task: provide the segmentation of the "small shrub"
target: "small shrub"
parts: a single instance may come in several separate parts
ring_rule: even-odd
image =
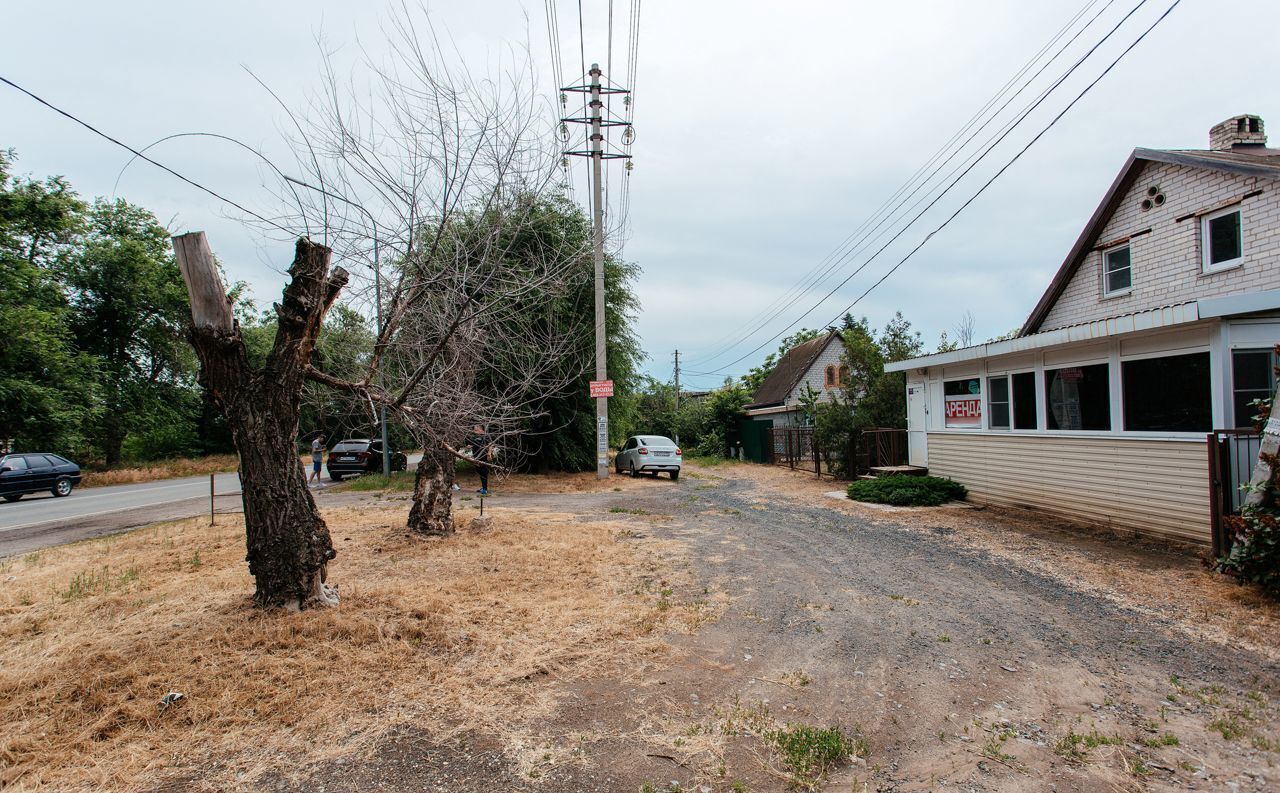
[[[807,789],[817,789],[832,767],[842,762],[854,754],[856,746],[854,740],[837,727],[817,728],[806,725],[789,725],[785,728],[770,731],[764,734],[765,739],[775,747],[792,773],[798,785]]]
[[[963,500],[967,494],[966,488],[955,481],[943,477],[895,475],[853,482],[847,488],[848,497],[853,500],[902,506],[936,506],[950,500]]]

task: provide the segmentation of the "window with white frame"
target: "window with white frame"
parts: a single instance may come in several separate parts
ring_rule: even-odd
[[[982,415],[981,380],[975,377],[960,380],[944,381],[944,426],[948,428],[964,428],[975,429],[981,427]]]
[[[1236,207],[1205,215],[1201,220],[1201,243],[1204,272],[1214,272],[1237,266],[1243,262],[1242,221],[1240,208]]]
[[[989,408],[990,412],[989,421],[989,429],[1009,429],[1011,425],[1011,404],[1009,384],[1009,378],[1006,376],[988,377]]]
[[[1045,400],[1047,408],[1047,430],[1086,430],[1107,431],[1111,429],[1109,378],[1109,364],[1098,364],[1045,370]]]
[[[1131,292],[1132,282],[1131,249],[1128,244],[1103,251],[1103,284],[1105,296],[1117,296]]]
[[[1129,431],[1207,432],[1212,429],[1212,405],[1209,352],[1201,352],[1122,361],[1121,367],[1124,430]]]
[[[1038,422],[1038,406],[1034,372],[1023,372],[988,378],[989,406],[989,429],[1036,430]]]
[[[1270,349],[1238,349],[1232,351],[1233,427],[1253,427],[1253,417],[1259,412],[1252,402],[1258,399],[1270,399],[1275,393],[1275,353]]]

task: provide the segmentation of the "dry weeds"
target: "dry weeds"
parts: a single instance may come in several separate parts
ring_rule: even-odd
[[[182,458],[155,462],[148,465],[99,471],[85,471],[80,487],[91,487],[148,482],[166,479],[236,471],[238,466],[238,456],[232,455],[214,455],[198,458]]]
[[[214,528],[201,519],[177,522],[7,560],[0,569],[0,786],[15,790],[134,789],[188,776],[207,789],[247,788],[268,768],[300,768],[309,760],[366,749],[387,729],[406,722],[427,726],[438,735],[477,730],[503,735],[516,721],[550,711],[556,694],[540,678],[600,674],[622,658],[648,657],[661,651],[660,629],[679,612],[654,599],[652,581],[677,564],[670,546],[611,535],[609,524],[576,522],[568,516],[541,513],[535,519],[495,508],[496,530],[435,541],[405,536],[402,508],[360,507],[325,511],[340,553],[330,571],[343,596],[339,609],[294,614],[257,612],[249,604],[252,583],[243,560],[243,528],[237,516],[224,516]],[[173,690],[186,697],[164,710],[159,700]]]

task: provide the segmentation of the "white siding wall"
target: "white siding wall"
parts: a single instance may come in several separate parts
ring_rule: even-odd
[[[971,500],[1040,510],[1074,520],[1206,544],[1210,542],[1209,492],[1205,441],[1177,441],[1111,437],[1096,438],[946,433],[930,433],[928,437],[929,473],[952,478],[970,488]]]
[[[1094,250],[1088,254],[1042,324],[1043,330],[1209,297],[1280,288],[1280,184],[1264,178],[1247,177],[1164,163],[1150,163],[1145,167],[1096,240],[1100,245],[1150,228],[1152,232],[1132,239],[1131,250],[1133,289],[1127,296],[1102,298],[1102,253]],[[1244,258],[1242,267],[1211,274],[1202,274],[1199,218],[1175,222],[1175,218],[1209,210],[1258,189],[1264,192],[1241,203]],[[1165,205],[1143,212],[1139,206],[1149,187],[1158,185],[1166,197]]]
[[[786,406],[798,406],[800,395],[804,392],[806,383],[820,394],[819,402],[827,402],[831,401],[833,391],[839,391],[839,389],[826,389],[825,384],[825,370],[828,365],[834,365],[838,370],[844,350],[842,342],[837,339],[828,345],[815,361],[801,380],[788,395],[785,401]]]

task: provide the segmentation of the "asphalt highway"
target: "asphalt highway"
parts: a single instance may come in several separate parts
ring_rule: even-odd
[[[26,553],[42,548],[124,530],[157,522],[187,518],[210,513],[210,483],[208,475],[143,483],[76,489],[68,497],[56,498],[49,493],[27,495],[17,502],[0,501],[0,557]],[[241,507],[239,476],[235,472],[214,475],[214,507],[217,512],[239,511]],[[334,484],[323,474],[317,489],[328,488]],[[409,454],[411,470],[420,458],[421,454]]]

